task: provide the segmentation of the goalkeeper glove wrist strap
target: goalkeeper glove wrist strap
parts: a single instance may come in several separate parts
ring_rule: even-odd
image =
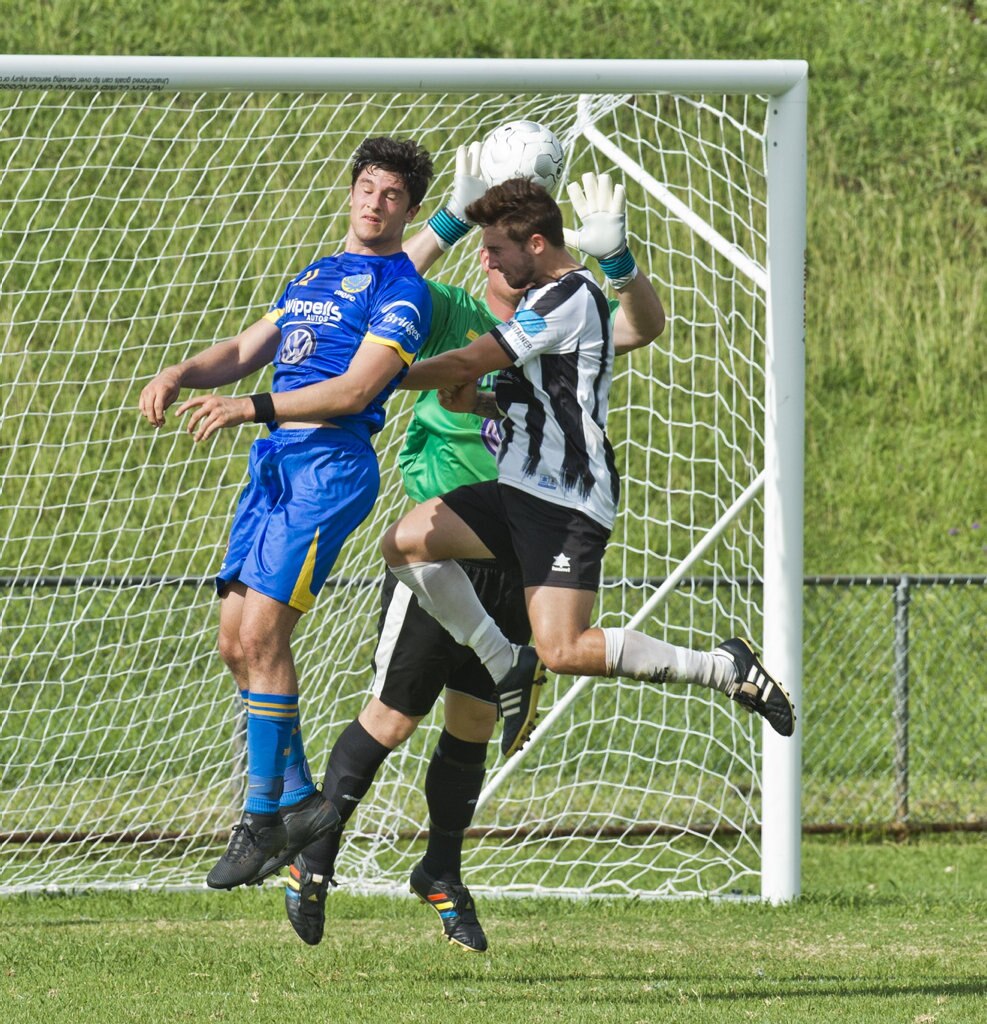
[[[615,289],[621,289],[631,282],[638,272],[635,260],[629,249],[625,247],[621,252],[613,256],[599,260],[599,265],[605,276]]]
[[[473,226],[454,215],[447,207],[442,209],[428,219],[427,223],[436,236],[440,247],[444,252],[466,235]]]

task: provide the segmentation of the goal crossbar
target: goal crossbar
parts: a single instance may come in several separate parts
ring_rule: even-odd
[[[480,93],[563,91],[605,93],[670,90],[717,92],[727,94],[758,93],[771,96],[782,95],[807,76],[808,64],[801,60],[700,60],[562,59],[432,58],[409,60],[398,58],[286,58],[59,55],[1,55],[0,84],[5,88],[77,90],[96,89],[263,92],[284,90],[337,92],[390,90],[406,92],[464,91]]]

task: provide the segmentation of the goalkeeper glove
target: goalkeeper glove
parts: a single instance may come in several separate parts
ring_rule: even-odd
[[[426,221],[436,237],[439,248],[445,251],[466,235],[474,225],[466,216],[466,208],[486,192],[487,186],[480,176],[479,169],[480,143],[475,142],[467,146],[458,146],[456,154],[456,167],[452,193],[444,207]]]
[[[621,183],[614,188],[608,174],[596,175],[590,172],[583,175],[583,185],[574,182],[569,184],[568,191],[572,205],[581,222],[580,230],[565,229],[565,243],[597,259],[605,276],[615,289],[623,289],[638,274],[638,267],[626,244],[625,191]]]

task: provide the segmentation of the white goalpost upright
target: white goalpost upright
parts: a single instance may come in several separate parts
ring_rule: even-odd
[[[627,186],[629,242],[640,267],[653,278],[669,314],[666,334],[616,366],[608,424],[624,486],[597,607],[599,625],[634,625],[683,645],[709,648],[730,635],[748,635],[801,707],[804,318],[807,66],[801,61],[669,61],[0,56],[0,411],[4,424],[0,488],[0,894],[49,889],[200,886],[239,811],[243,786],[242,709],[213,647],[216,616],[213,582],[256,427],[227,433],[196,447],[175,423],[156,433],[140,423],[135,404],[143,384],[162,368],[258,319],[296,271],[342,243],[351,154],[367,135],[413,136],[432,152],[437,174],[420,219],[440,204],[453,179],[456,147],[521,116],[548,124],[564,144],[567,164],[556,196],[571,224],[564,184],[589,170],[610,171]],[[473,891],[643,897],[736,896],[783,902],[799,895],[801,726],[784,740],[720,695],[615,680],[553,679],[533,741],[509,762],[491,761],[463,862]],[[365,703],[376,632],[379,534],[407,505],[396,464],[411,400],[398,394],[376,443],[383,471],[378,507],[344,549],[327,589],[295,634],[306,748],[318,774],[334,739]],[[402,889],[427,819],[422,786],[441,711],[390,757],[347,830],[338,876],[358,892]],[[437,278],[480,290],[471,236],[436,265]]]

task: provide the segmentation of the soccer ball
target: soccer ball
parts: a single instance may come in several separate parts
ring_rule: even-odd
[[[526,120],[517,120],[500,125],[488,134],[481,145],[479,160],[480,173],[489,187],[515,177],[527,177],[546,188],[550,192],[554,190],[562,172],[565,156],[559,140],[550,129],[538,123]]]

